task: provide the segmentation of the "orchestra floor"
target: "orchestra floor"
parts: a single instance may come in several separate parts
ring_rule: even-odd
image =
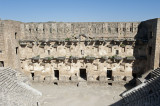
[[[119,86],[93,86],[79,87],[71,85],[57,85],[59,86],[52,84],[34,84],[36,83],[30,85],[35,88],[41,92],[43,96],[41,100],[41,106],[107,106],[112,104],[121,99],[121,98],[119,95],[126,90],[125,87]]]

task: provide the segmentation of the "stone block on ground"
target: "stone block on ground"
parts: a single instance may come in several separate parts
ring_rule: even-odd
[[[87,87],[87,82],[79,82],[77,86],[80,87]]]
[[[106,76],[99,76],[99,81],[103,81],[101,82],[106,81]]]

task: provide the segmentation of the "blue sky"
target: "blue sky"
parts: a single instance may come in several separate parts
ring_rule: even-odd
[[[123,22],[136,21],[141,21],[150,19],[155,18],[160,18],[160,0],[0,0],[0,18],[3,20],[9,19],[14,20],[16,20],[24,22],[45,22],[49,21],[64,22],[115,22],[119,21]]]

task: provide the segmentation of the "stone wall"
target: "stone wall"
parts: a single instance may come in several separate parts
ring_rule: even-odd
[[[5,64],[7,64],[4,66],[8,66],[18,70],[20,70],[19,56],[18,52],[19,53],[18,45],[19,47],[18,41],[18,37],[20,33],[19,24],[20,22],[11,21],[7,20],[9,21],[3,21],[4,23],[3,30],[4,30],[3,32],[4,40],[5,52],[4,50],[5,54],[5,62],[6,60]]]
[[[107,70],[113,70],[111,78],[112,77],[115,81],[117,76],[120,78],[116,80],[121,80],[125,79],[126,76],[131,77],[132,77],[132,65],[135,58],[133,56],[134,39],[128,39],[130,40],[122,39],[116,39],[114,42],[114,39],[108,41],[108,39],[103,39],[102,41],[98,40],[87,39],[86,37],[80,35],[79,39],[70,39],[70,41],[56,41],[50,42],[46,41],[42,42],[29,42],[23,41],[21,42],[20,53],[21,66],[24,71],[28,72],[28,75],[31,75],[31,70],[35,77],[36,76],[43,77],[40,79],[43,79],[48,76],[49,76],[53,79],[55,79],[54,70],[59,70],[59,75],[63,77],[67,77],[66,81],[67,80],[73,76],[80,78],[80,69],[86,69],[87,76],[87,80],[97,80],[100,76],[104,76],[106,81],[107,77]],[[37,59],[35,58],[38,58],[36,62],[32,61]]]
[[[31,39],[29,38],[37,39],[35,38],[41,39],[58,38],[76,37],[77,36],[80,34],[84,34],[89,37],[110,37],[114,38],[119,37],[133,37],[136,35],[138,28],[139,23],[137,22],[132,22],[128,23],[122,22],[117,23],[117,22],[112,23],[102,22],[78,23],[59,23],[53,22],[55,23],[49,22],[51,23],[29,23],[21,24],[21,30],[22,36],[19,38],[24,39]]]
[[[147,56],[147,61],[145,61],[146,66],[144,71],[149,71],[147,70],[155,69],[159,67],[159,52],[160,54],[159,47],[159,42],[160,44],[159,39],[159,19],[151,19],[153,20],[149,20],[142,22],[141,23],[139,26],[139,30],[137,38],[136,38],[138,43],[138,47],[142,46],[144,49],[144,50],[140,50],[143,51],[145,50],[145,55]],[[141,43],[142,42],[144,43]]]
[[[0,66],[4,66],[5,56],[5,51],[4,38],[3,34],[4,30],[3,26],[5,25],[3,23],[0,19]]]
[[[159,19],[155,19],[142,22],[102,22],[68,23],[58,22],[36,23],[24,23],[15,21],[5,20],[0,21],[0,37],[2,38],[0,42],[0,47],[4,52],[0,53],[0,61],[4,61],[4,67],[9,66],[15,69],[20,70],[26,74],[32,80],[44,81],[47,80],[58,80],[67,81],[71,80],[104,81],[128,81],[132,79],[132,72],[134,77],[142,74],[150,69],[155,69],[153,68],[159,67],[159,53]],[[85,70],[85,79],[81,75],[81,70]],[[58,69],[58,78],[56,74]]]

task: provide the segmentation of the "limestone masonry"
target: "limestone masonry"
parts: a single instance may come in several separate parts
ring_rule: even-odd
[[[87,81],[87,83],[107,83],[111,85],[114,84],[124,84],[131,80],[131,79],[136,78],[149,71],[155,69],[159,67],[160,53],[160,19],[156,18],[158,19],[154,19],[141,22],[57,22],[35,23],[25,23],[16,21],[6,20],[0,20],[0,67],[10,67],[14,69],[23,72],[27,76],[34,82],[45,82],[43,81],[52,82],[74,82]]]

